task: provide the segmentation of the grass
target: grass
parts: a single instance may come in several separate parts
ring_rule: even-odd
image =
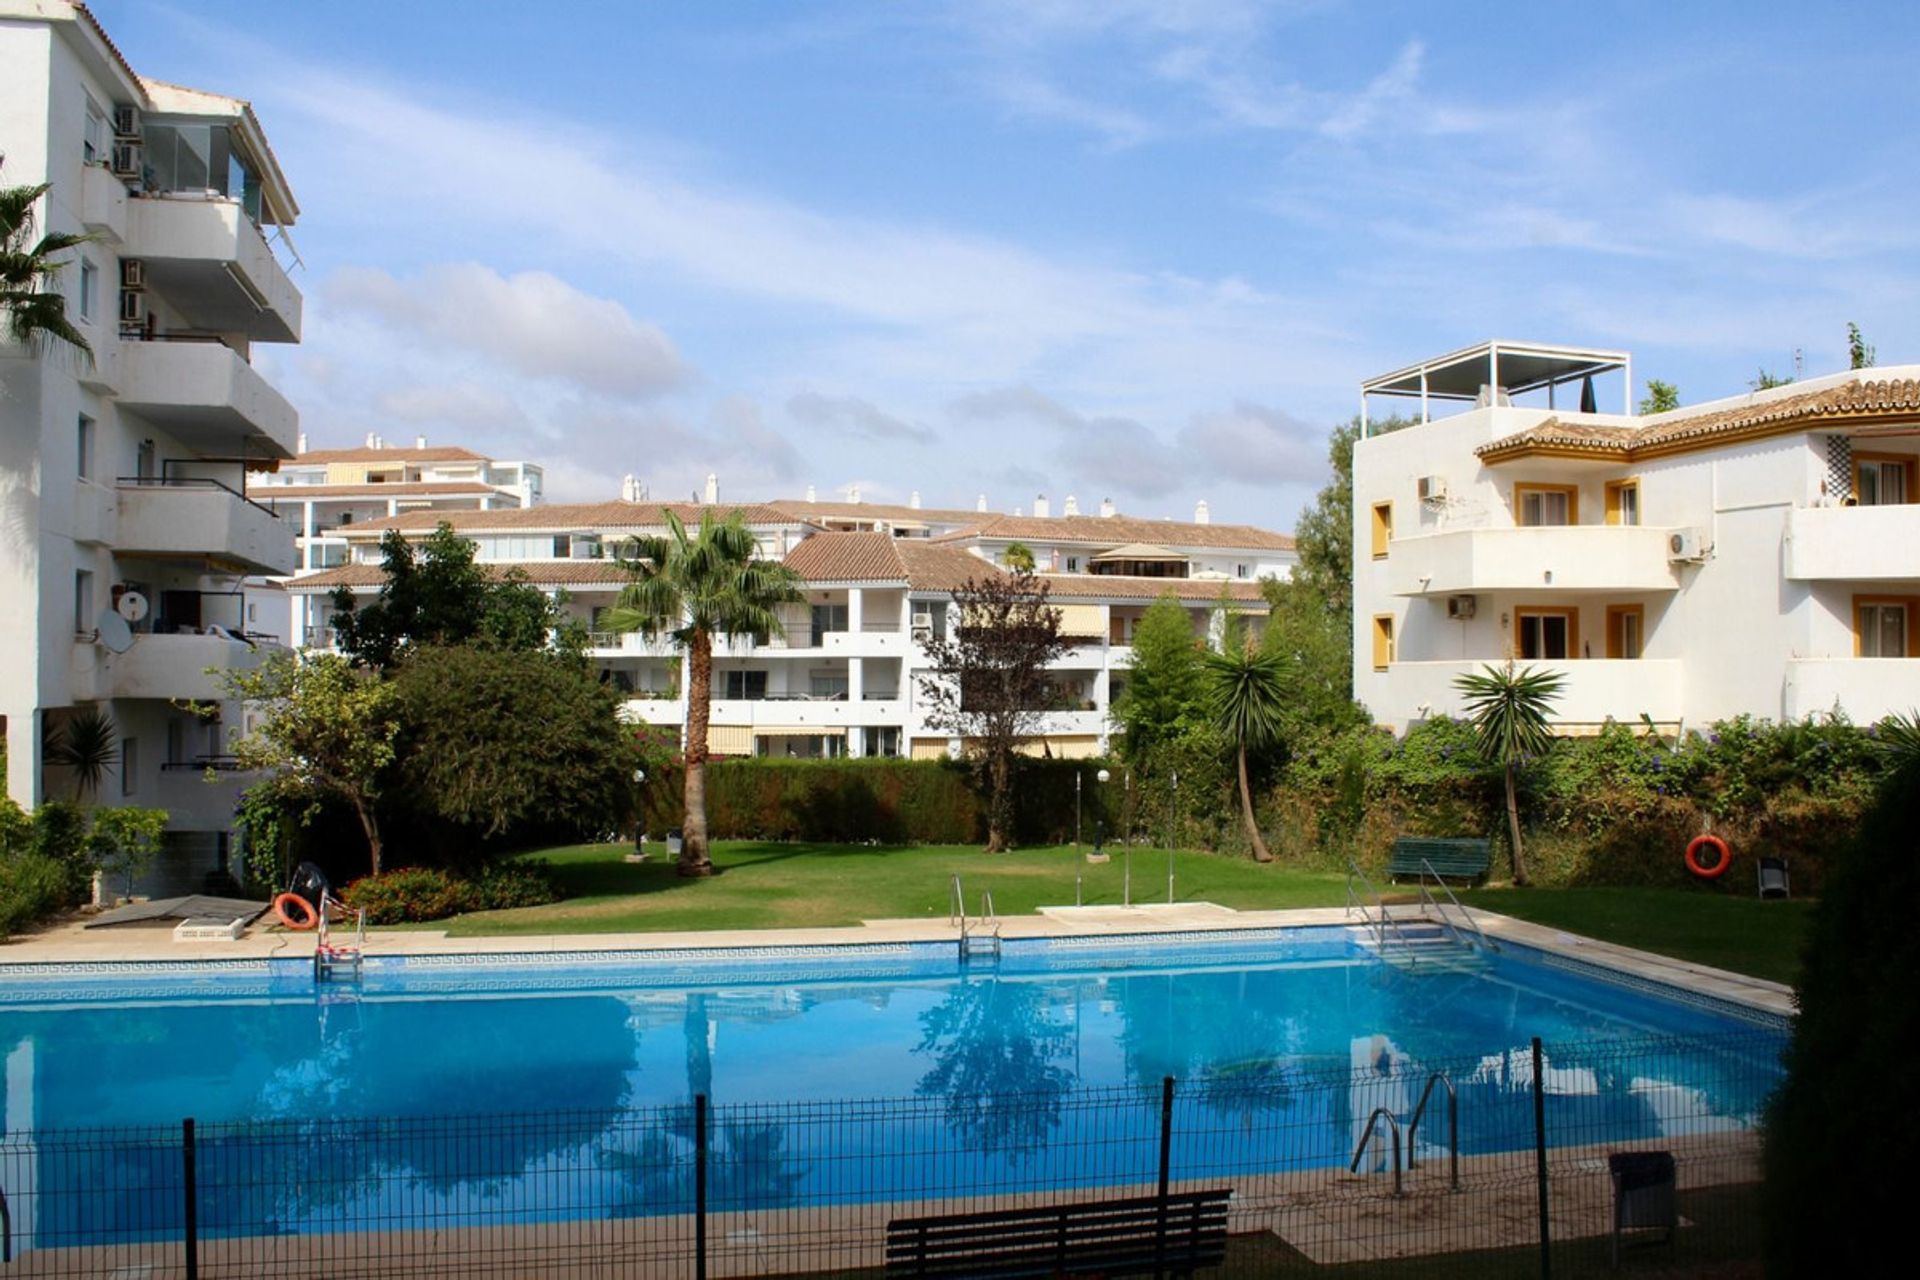
[[[1468,904],[1560,930],[1789,984],[1797,978],[1803,939],[1813,904],[1810,900],[1770,901],[1708,889],[1612,888],[1530,889],[1490,888],[1459,895]]]
[[[682,880],[660,846],[644,864],[625,863],[625,845],[581,845],[541,851],[561,881],[564,900],[551,906],[467,915],[446,923],[454,935],[846,926],[877,918],[947,918],[951,875],[962,875],[970,913],[979,913],[981,892],[991,891],[999,915],[1022,914],[1075,902],[1076,875],[1082,876],[1082,901],[1090,905],[1122,902],[1125,856],[1117,850],[1106,864],[1089,864],[1072,848],[1053,847],[986,856],[977,846],[890,847],[742,842],[720,842],[712,850],[719,875],[707,880]],[[1257,865],[1247,860],[1184,850],[1175,857],[1175,892],[1180,901],[1208,901],[1235,908],[1276,909],[1341,904],[1344,878],[1336,873]],[[1167,857],[1163,850],[1133,851],[1133,900],[1166,901]]]
[[[1012,915],[1075,902],[1076,875],[1085,904],[1120,903],[1125,859],[1118,849],[1107,864],[1089,864],[1072,848],[1053,847],[986,856],[976,846],[896,847],[740,842],[721,842],[713,850],[720,874],[708,880],[682,880],[660,846],[644,864],[625,863],[625,844],[576,845],[541,851],[560,879],[564,900],[549,906],[473,914],[430,925],[457,936],[850,926],[872,918],[946,918],[951,875],[961,874],[972,914],[979,911],[981,892],[992,891],[998,913]],[[1574,933],[1782,982],[1795,978],[1810,902],[1771,902],[1706,890],[1646,888],[1487,889],[1461,894],[1469,904]],[[1343,875],[1183,850],[1175,858],[1175,898],[1245,909],[1278,909],[1343,905]],[[1133,855],[1133,900],[1165,901],[1166,854],[1162,850],[1136,849]]]

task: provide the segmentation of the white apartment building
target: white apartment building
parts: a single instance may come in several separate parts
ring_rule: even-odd
[[[1499,342],[1467,349],[1363,383],[1363,405],[1378,395],[1420,399],[1417,425],[1360,439],[1354,451],[1354,692],[1380,723],[1400,729],[1424,717],[1461,712],[1455,677],[1511,657],[1565,676],[1558,714],[1563,732],[1591,731],[1607,720],[1672,729],[1747,714],[1782,721],[1839,712],[1862,724],[1920,704],[1920,365],[1841,373],[1644,417],[1595,411],[1593,381],[1632,386],[1624,352]],[[1435,402],[1468,402],[1467,410],[1436,418]]]
[[[1217,635],[1224,610],[1265,617],[1259,578],[1194,572],[1219,561],[1260,565],[1268,576],[1285,577],[1294,561],[1291,538],[1247,527],[1108,517],[1106,538],[1096,537],[1100,517],[1015,517],[872,504],[777,501],[717,509],[741,512],[766,558],[781,559],[805,579],[804,599],[783,608],[784,633],[762,642],[732,637],[716,646],[710,747],[718,755],[942,757],[963,745],[927,724],[919,681],[931,671],[923,642],[947,635],[952,592],[970,578],[990,575],[1013,530],[1035,552],[1073,648],[1054,663],[1054,700],[1042,723],[1043,752],[1065,759],[1103,754],[1110,745],[1109,709],[1126,681],[1134,629],[1155,598],[1170,592],[1188,608],[1198,637]],[[626,501],[500,511],[422,512],[345,530],[353,562],[288,584],[308,608],[303,632],[309,643],[328,644],[329,592],[341,585],[370,598],[382,582],[377,542],[389,526],[424,539],[442,519],[473,542],[483,563],[521,569],[537,587],[566,594],[569,609],[590,629],[590,656],[604,679],[626,691],[628,717],[680,732],[687,719],[685,664],[670,641],[608,633],[600,623],[626,578],[614,559],[621,541],[664,529],[661,505]],[[1158,540],[1148,576],[1131,572],[1140,561],[1103,558],[1107,552],[1135,546],[1147,525]],[[669,508],[694,524],[708,507],[689,504]],[[1080,567],[1053,571],[1054,550]]]
[[[134,72],[84,6],[53,0],[0,0],[0,183],[52,185],[36,219],[43,230],[89,233],[93,240],[70,253],[61,279],[70,315],[93,349],[91,361],[58,345],[44,352],[0,345],[0,523],[7,545],[0,572],[0,726],[5,728],[7,794],[24,806],[75,795],[75,782],[43,761],[43,736],[84,707],[106,711],[120,736],[120,755],[96,802],[161,807],[170,813],[168,844],[146,887],[198,887],[201,877],[223,868],[241,779],[226,772],[225,731],[240,714],[208,672],[256,665],[276,646],[241,586],[248,576],[293,571],[293,528],[245,497],[246,474],[292,456],[298,429],[296,411],[249,363],[253,343],[299,341],[303,300],[270,245],[299,212],[258,121],[245,101],[150,80]],[[180,708],[189,701],[218,706],[211,722]],[[206,783],[209,768],[230,781]]]

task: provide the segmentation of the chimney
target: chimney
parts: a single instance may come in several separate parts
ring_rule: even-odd
[[[988,503],[986,495],[983,493],[977,497],[976,510],[979,514],[988,512]]]
[[[1076,517],[1080,515],[1076,496],[1070,494],[1064,500],[1062,513],[1063,517]]]
[[[860,488],[857,484],[849,486],[848,491],[848,499],[850,503],[857,505],[862,501]]]
[[[921,506],[921,496],[920,491],[916,490],[911,491],[909,504],[912,509],[918,510]]]
[[[416,450],[425,450],[428,446],[428,437],[424,434],[417,434],[414,446]]]
[[[1048,498],[1043,494],[1038,494],[1035,500],[1033,512],[1036,518],[1048,518],[1050,514],[1050,508]]]
[[[376,433],[368,432],[365,439],[365,447],[369,449],[377,449],[379,446],[379,439]]]
[[[636,486],[634,474],[628,473],[623,478],[621,490],[621,501],[631,503],[636,501],[635,492]]]
[[[296,450],[297,454],[305,454],[308,450],[308,439],[307,435],[304,431],[297,434],[297,446]]]
[[[717,474],[711,472],[706,476],[704,499],[706,505],[717,505],[719,501],[719,483]]]
[[[1116,514],[1116,509],[1113,500],[1110,497],[1102,499],[1100,507],[1100,516],[1103,518],[1113,518]]]
[[[817,501],[816,492],[816,487],[810,483],[806,488],[805,501],[811,505]]]
[[[1210,515],[1209,506],[1206,500],[1202,499],[1196,503],[1194,515],[1194,523],[1204,525],[1210,523]]]

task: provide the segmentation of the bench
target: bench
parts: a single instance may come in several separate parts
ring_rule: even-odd
[[[962,1277],[1001,1280],[1029,1277],[1168,1275],[1189,1276],[1201,1268],[1222,1266],[1225,1258],[1230,1187],[1200,1191],[990,1212],[894,1219],[887,1224],[886,1277]]]
[[[1491,860],[1490,841],[1485,838],[1443,838],[1403,837],[1395,840],[1388,869],[1389,880],[1396,880],[1403,876],[1419,879],[1423,873],[1423,859],[1439,877],[1476,881],[1488,875]]]

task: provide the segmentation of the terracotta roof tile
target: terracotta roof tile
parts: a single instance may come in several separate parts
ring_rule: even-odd
[[[1153,600],[1170,593],[1185,604],[1208,604],[1218,601],[1224,592],[1230,600],[1245,602],[1265,602],[1261,583],[1237,580],[1195,578],[1185,579],[1089,574],[1074,575],[1044,574],[1040,578],[1049,585],[1051,599],[1066,601],[1127,600]]]
[[[905,582],[908,571],[895,549],[896,538],[884,533],[854,532],[822,532],[807,537],[785,557],[785,564],[810,582]]]
[[[1156,543],[1182,547],[1231,548],[1289,551],[1295,546],[1292,536],[1244,525],[1182,522],[1123,516],[1027,516],[979,515],[968,528],[945,536],[943,542],[969,539],[1022,540],[1114,546],[1131,543]]]
[[[406,463],[411,462],[447,462],[460,461],[491,462],[491,458],[460,446],[435,446],[426,448],[394,447],[371,448],[361,446],[346,448],[309,450],[282,464],[286,466],[310,465],[331,463],[380,462]]]
[[[483,566],[496,578],[504,577],[509,570],[519,568],[532,585],[543,587],[618,587],[626,582],[626,574],[616,561],[602,560],[569,560],[492,563]],[[288,590],[300,594],[327,593],[337,586],[378,588],[384,581],[384,572],[380,565],[348,564],[293,579],[284,584]]]
[[[982,518],[982,513],[973,510],[922,508],[894,504],[836,502],[812,502],[788,499],[773,499],[768,504],[809,520],[832,518],[885,520],[891,522],[952,523],[969,522]]]
[[[406,531],[431,532],[442,520],[461,532],[518,531],[584,532],[598,530],[657,530],[665,527],[664,512],[671,511],[689,525],[696,525],[706,512],[717,512],[723,517],[740,512],[750,526],[800,526],[803,522],[777,508],[762,504],[711,507],[693,504],[631,503],[617,500],[582,504],[549,504],[526,508],[504,508],[486,511],[470,510],[421,511],[352,526],[346,533],[376,536],[390,528]]]
[[[389,497],[484,495],[501,493],[496,487],[473,481],[430,481],[344,485],[273,485],[249,484],[247,496],[257,502],[293,502],[321,498],[364,497],[374,498]]]

